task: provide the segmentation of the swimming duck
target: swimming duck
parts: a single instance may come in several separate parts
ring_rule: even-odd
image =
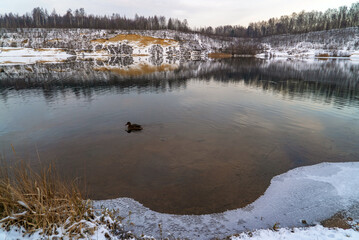
[[[126,127],[127,125],[127,131],[139,131],[143,129],[141,125],[135,124],[131,124],[131,122],[127,122]]]

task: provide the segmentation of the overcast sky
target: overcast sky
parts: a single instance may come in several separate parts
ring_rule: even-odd
[[[58,13],[64,14],[68,9],[84,8],[87,13],[100,14],[107,14],[118,13],[132,18],[136,13],[143,16],[162,15],[169,17],[175,17],[181,19],[187,19],[191,27],[227,25],[246,25],[250,22],[261,20],[266,20],[271,17],[278,17],[282,15],[288,15],[293,12],[317,10],[324,11],[328,8],[336,8],[343,5],[350,5],[358,0],[302,0],[298,1],[282,0],[173,0],[77,0],[0,0],[0,13],[2,14],[10,12],[22,14],[26,12],[30,12],[35,7],[42,7],[47,9],[51,13],[54,7]]]

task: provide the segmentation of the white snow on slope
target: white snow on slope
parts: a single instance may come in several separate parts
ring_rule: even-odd
[[[351,163],[323,163],[311,166],[297,168],[273,178],[269,187],[263,195],[253,203],[243,208],[215,214],[189,216],[157,213],[149,209],[132,199],[122,198],[95,202],[95,205],[118,209],[126,221],[130,214],[130,221],[136,224],[128,228],[138,234],[145,233],[154,237],[167,236],[194,239],[210,239],[216,237],[222,237],[250,230],[270,228],[276,223],[280,223],[281,227],[303,226],[301,221],[305,219],[308,224],[313,224],[330,217],[340,211],[348,208],[359,203],[359,183],[359,162]]]
[[[109,213],[103,210],[93,218],[88,220],[82,219],[77,222],[69,224],[67,220],[63,225],[57,226],[59,225],[53,226],[52,235],[43,235],[43,229],[37,229],[31,233],[22,227],[14,226],[9,227],[11,228],[7,232],[2,225],[3,219],[0,219],[0,240],[42,240],[57,239],[68,240],[77,239],[98,240],[119,239],[124,239],[124,237],[129,240],[133,240],[132,234],[122,230],[122,224],[116,219],[109,215]],[[77,236],[72,235],[72,232],[70,236],[71,229],[79,225],[81,226],[76,232]],[[11,216],[14,217],[15,215]]]
[[[335,239],[336,240],[359,239],[359,232],[351,229],[347,230],[339,229],[331,229],[325,228],[319,225],[314,227],[304,228],[298,228],[290,229],[284,228],[280,229],[276,232],[271,230],[260,230],[253,232],[251,236],[245,233],[240,234],[239,236],[231,237],[230,240],[331,240]]]
[[[334,240],[349,240],[353,239],[355,240],[359,239],[359,232],[352,229],[347,230],[341,229],[333,229],[325,228],[318,224],[317,226],[305,228],[294,228],[290,229],[286,228],[282,228],[277,231],[267,229],[259,230],[255,231],[250,234],[244,233],[231,237],[230,240]],[[60,230],[57,235],[47,236],[45,237],[39,233],[41,230],[30,235],[25,235],[18,229],[13,228],[9,231],[0,230],[0,239],[13,240],[17,239],[20,240],[36,240],[60,238],[66,240],[72,239],[67,236],[64,236]],[[109,232],[102,226],[91,236],[86,236],[86,239],[91,240],[107,240],[105,233]],[[144,236],[143,239],[151,239],[151,236]],[[112,239],[117,239],[115,235],[107,235],[112,237]]]
[[[316,56],[345,57],[353,59],[359,54],[359,28],[353,27],[354,28],[337,29],[326,31],[311,32],[300,34],[290,34],[276,35],[262,38],[261,41],[264,51],[258,56],[263,57],[265,56],[270,57],[312,58]]]
[[[9,231],[6,231],[2,229],[0,229],[0,239],[3,240],[40,240],[57,239],[70,240],[75,238],[71,237],[70,237],[63,233],[62,229],[57,229],[58,233],[50,236],[45,236],[41,234],[42,230],[41,229],[31,234],[32,235],[25,234],[23,234],[27,232],[25,230],[17,228],[13,228]],[[108,230],[105,225],[100,225],[93,235],[85,235],[86,237],[81,239],[94,240],[108,240],[108,236],[113,237],[110,239],[116,239]]]

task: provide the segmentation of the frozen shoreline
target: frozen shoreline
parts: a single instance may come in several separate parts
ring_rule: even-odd
[[[273,178],[269,187],[264,194],[254,202],[246,207],[215,214],[199,215],[178,215],[158,213],[147,208],[133,199],[127,198],[121,198],[94,202],[96,208],[101,206],[111,209],[117,209],[124,218],[124,222],[130,222],[135,223],[127,225],[128,229],[139,235],[143,233],[156,237],[168,237],[196,239],[210,239],[215,237],[222,238],[234,234],[250,230],[271,228],[274,224],[279,223],[281,227],[299,227],[304,226],[301,220],[305,220],[308,224],[315,224],[333,215],[339,211],[345,210],[359,203],[359,192],[352,189],[359,189],[359,162],[350,163],[323,163],[311,166],[297,168]]]
[[[92,53],[82,53],[79,55],[73,55],[66,53],[64,49],[50,48],[39,49],[25,48],[15,48],[7,47],[5,48],[0,48],[0,65],[22,65],[40,63],[53,63],[62,62],[67,60],[72,57],[76,57],[80,60],[85,60],[88,58],[95,58],[100,60],[106,58],[110,58],[114,56],[108,54]],[[271,52],[258,54],[253,57],[264,59],[282,60],[284,59],[307,60],[323,59],[328,60],[335,59],[342,60],[359,61],[359,51],[351,53],[352,55],[349,57],[316,57],[314,51],[310,52],[307,54],[294,55],[290,55],[284,52],[270,51]],[[134,54],[129,56],[138,59],[142,59],[142,61],[151,57],[150,55],[142,55]],[[234,57],[244,57],[239,55]]]
[[[64,50],[55,48],[40,49],[26,48],[14,48],[8,47],[6,48],[0,48],[0,65],[14,65],[33,64],[39,62],[45,63],[48,62],[59,62],[64,61],[73,56],[65,52]]]

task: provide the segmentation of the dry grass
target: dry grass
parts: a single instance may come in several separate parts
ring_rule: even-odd
[[[208,56],[210,58],[215,58],[213,59],[222,58],[231,58],[232,56],[232,54],[228,53],[209,53]]]
[[[316,57],[319,58],[328,58],[331,56],[327,53],[320,53],[322,54],[317,54]]]
[[[59,38],[55,38],[53,39],[47,40],[47,42],[53,42],[62,41],[64,40]]]
[[[34,48],[33,50],[41,52],[55,51],[58,52],[65,52],[65,51],[64,49],[60,49],[56,48],[57,49],[49,48]]]
[[[128,40],[126,41],[133,42],[138,42],[138,45],[144,47],[154,44],[159,44],[163,46],[168,46],[179,43],[177,41],[172,39],[168,39],[156,38],[148,36],[143,36],[135,34],[121,34],[112,38],[106,39],[99,39],[91,40],[91,42],[102,43],[118,42]]]
[[[12,227],[17,227],[25,229],[27,234],[31,234],[38,230],[42,230],[42,234],[46,235],[57,234],[57,227],[63,227],[69,236],[79,236],[86,231],[94,231],[94,229],[89,229],[85,227],[84,221],[92,221],[95,217],[89,201],[84,201],[79,190],[74,183],[68,183],[60,179],[52,165],[47,168],[44,168],[38,173],[31,169],[29,165],[22,163],[11,166],[2,163],[0,173],[0,226],[8,231]]]
[[[168,64],[163,64],[159,66],[154,66],[146,64],[139,64],[139,65],[135,67],[131,67],[127,69],[123,68],[114,68],[102,67],[96,68],[93,70],[100,71],[109,71],[122,76],[139,76],[147,74],[150,74],[155,72],[172,71],[178,68],[177,66]]]
[[[54,61],[46,60],[37,60],[36,63],[49,63]],[[57,61],[56,60],[56,62],[57,62]]]
[[[22,62],[8,61],[0,61],[0,63],[5,64],[22,64]]]
[[[348,222],[349,220],[343,216],[343,214],[339,212],[340,213],[337,213],[331,217],[321,222],[321,225],[328,228],[336,228],[347,229],[351,229],[352,227]]]
[[[4,52],[8,52],[22,50],[25,48],[21,48],[9,49],[0,48],[1,51]]]

